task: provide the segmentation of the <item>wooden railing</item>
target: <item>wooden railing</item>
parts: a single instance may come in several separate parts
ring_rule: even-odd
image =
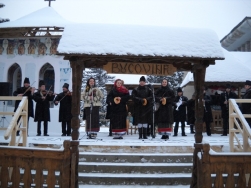
[[[0,130],[6,131],[5,132],[4,137],[7,141],[10,138],[9,146],[19,146],[20,144],[23,146],[27,146],[27,129],[28,109],[28,102],[27,97],[11,96],[13,97],[4,96],[2,97],[0,97],[0,100],[3,101],[17,100],[21,100],[17,109],[16,112],[6,112],[0,111],[0,115],[8,115],[12,116],[12,118],[9,125],[6,127],[0,128]],[[20,135],[17,140],[16,133],[19,129],[20,131]],[[19,117],[21,117],[19,121],[18,120]],[[20,127],[21,123],[23,125]]]
[[[210,144],[195,144],[195,148],[200,148],[200,152],[198,152],[196,157],[197,167],[197,188],[237,188],[251,188],[251,180],[250,176],[251,170],[251,153],[230,153],[232,152],[217,153],[210,149]]]
[[[251,118],[251,114],[242,114],[242,113],[239,108],[238,104],[245,103],[251,103],[251,99],[230,99],[229,102],[229,137],[230,151],[233,152],[251,152],[251,148],[249,143],[251,136],[251,130],[245,118]],[[237,142],[237,146],[233,145],[235,140]],[[241,135],[242,140],[241,142],[240,137]]]
[[[26,188],[35,187],[39,188],[42,187],[55,188],[53,187],[68,188],[74,188],[75,178],[76,153],[72,153],[71,148],[71,141],[67,140],[63,143],[63,148],[58,150],[52,149],[54,150],[40,148],[38,149],[23,147],[16,147],[0,146],[0,187],[6,188],[8,187],[19,188],[20,186]]]

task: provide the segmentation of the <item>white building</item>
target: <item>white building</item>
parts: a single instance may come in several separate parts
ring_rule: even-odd
[[[19,87],[23,85],[23,81],[25,77],[28,77],[33,87],[38,87],[39,80],[45,80],[47,90],[52,85],[52,90],[57,93],[62,91],[62,86],[65,82],[69,83],[71,88],[71,70],[69,61],[64,60],[62,56],[56,55],[57,51],[57,47],[66,23],[70,23],[64,19],[51,7],[46,7],[21,18],[15,21],[0,24],[0,82],[10,83],[9,84],[10,95]]]

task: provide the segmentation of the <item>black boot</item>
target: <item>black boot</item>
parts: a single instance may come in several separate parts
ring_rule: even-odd
[[[147,139],[147,128],[143,128],[143,139]]]
[[[192,134],[196,133],[194,131],[194,125],[192,123],[190,126],[190,130]]]
[[[139,135],[139,139],[142,139],[142,128],[138,128]]]
[[[153,126],[148,124],[147,127],[147,136],[150,136],[151,134],[151,128],[149,128]]]
[[[185,133],[185,126],[183,126],[181,127],[182,131],[182,136],[187,136]]]
[[[41,136],[41,121],[38,121],[37,126],[37,135],[35,136]]]
[[[179,122],[175,123],[174,131],[174,135],[172,136],[177,136],[178,130],[178,123]]]

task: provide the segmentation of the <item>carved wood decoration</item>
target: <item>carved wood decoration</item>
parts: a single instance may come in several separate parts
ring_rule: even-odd
[[[107,71],[107,73],[120,74],[133,74],[152,75],[157,75],[161,76],[174,75],[172,74],[178,70],[171,64],[164,64],[146,63],[120,62],[108,62],[107,64],[103,66],[103,69]]]

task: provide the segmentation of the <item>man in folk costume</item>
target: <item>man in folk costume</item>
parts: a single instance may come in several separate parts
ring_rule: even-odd
[[[169,134],[170,136],[172,132],[173,122],[173,112],[172,105],[175,98],[174,91],[169,88],[167,79],[163,79],[161,85],[161,87],[155,91],[155,100],[158,105],[159,103],[159,107],[155,115],[155,123],[157,124],[158,128],[158,132],[161,136],[162,135],[161,139],[169,139]]]
[[[114,83],[114,87],[112,89],[109,93],[107,97],[107,102],[110,107],[110,125],[112,125],[112,133],[114,134],[114,138],[112,139],[123,139],[123,137],[122,137],[126,132],[126,125],[127,111],[126,104],[129,98],[129,93],[128,89],[124,86],[123,87],[123,83],[121,79],[117,79]]]
[[[172,136],[177,136],[178,132],[179,122],[181,123],[182,136],[188,136],[185,134],[185,130],[186,112],[186,107],[188,99],[186,96],[183,96],[183,92],[181,88],[178,88],[177,91],[177,95],[174,100],[174,107],[173,111],[175,126],[174,131],[174,135]]]
[[[142,139],[142,133],[143,135],[143,139],[147,139],[147,128],[148,124],[152,122],[152,90],[144,84],[147,82],[144,76],[142,76],[139,81],[139,86],[132,91],[132,96],[134,103],[134,109],[135,107],[134,115],[133,120],[134,118],[134,125],[137,125],[138,127],[139,135],[139,139]]]
[[[41,123],[43,120],[44,124],[44,130],[43,135],[45,136],[49,136],[48,133],[48,121],[50,121],[50,105],[49,101],[53,101],[53,100],[55,96],[51,93],[45,90],[45,84],[43,80],[40,80],[39,83],[39,89],[38,91],[34,93],[33,98],[36,103],[35,113],[35,117],[34,121],[37,122],[37,135],[35,136],[41,136]]]
[[[206,126],[206,131],[208,136],[211,136],[211,123],[213,120],[212,112],[211,107],[211,97],[208,95],[206,93],[207,88],[205,86],[203,92],[204,93],[203,96],[202,100],[204,108],[204,111],[203,122],[205,122]]]
[[[195,119],[196,121],[195,116],[195,94],[193,94],[191,99],[187,101],[187,124],[190,125],[190,133],[194,134],[195,133],[194,131]]]
[[[103,93],[101,91],[97,86],[96,88],[95,79],[93,78],[89,78],[87,81],[85,91],[82,92],[81,97],[84,102],[84,117],[86,120],[86,132],[88,133],[88,137],[91,138],[97,137],[96,136],[100,129],[99,122],[99,109],[102,105],[102,101],[104,97]]]
[[[250,80],[246,80],[245,84],[244,88],[245,86],[246,91],[243,96],[242,99],[251,99],[251,82]],[[243,114],[251,114],[251,103],[241,103],[241,110]],[[251,118],[246,118],[246,120],[248,123],[251,128]]]
[[[30,83],[29,78],[26,77],[24,80],[24,86],[19,88],[15,91],[13,92],[13,96],[26,96],[28,99],[28,121],[29,123],[29,117],[30,117],[34,118],[34,114],[33,101],[33,96],[35,89],[34,87],[30,87]],[[16,111],[18,107],[20,102],[22,101],[16,99],[15,104],[14,112],[16,112]],[[17,136],[19,136],[19,131],[16,132]],[[19,121],[21,117],[19,117],[17,122],[19,122]],[[28,134],[28,127],[27,126],[27,134]],[[28,122],[27,124],[27,125],[28,126]]]
[[[228,132],[227,129],[228,131],[229,125],[229,99],[237,99],[238,97],[236,93],[235,95],[235,93],[231,91],[231,87],[229,83],[228,85],[227,83],[225,92],[221,93],[220,98],[220,102],[222,115],[223,121],[223,134],[220,136],[227,136]]]
[[[72,94],[69,90],[69,85],[68,83],[64,83],[63,87],[62,85],[63,92],[57,95],[55,99],[54,100],[54,104],[57,105],[60,103],[59,112],[59,122],[61,122],[62,126],[62,135],[60,136],[71,136],[71,123],[72,115],[71,110],[72,98]]]

